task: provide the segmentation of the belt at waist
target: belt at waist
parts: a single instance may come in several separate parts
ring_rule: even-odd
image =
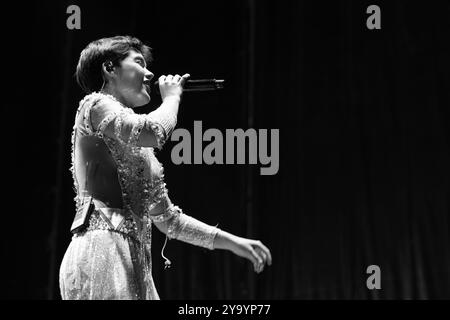
[[[125,217],[125,210],[118,208],[100,207],[96,207],[99,212],[100,210],[99,214],[106,220],[104,221],[110,224],[113,229],[115,229],[119,228],[122,223],[124,223]]]
[[[140,239],[139,234],[138,227],[136,222],[132,216],[123,216],[123,210],[114,208],[96,208],[91,214],[87,228],[80,233],[97,230],[106,230],[118,232],[128,236],[137,241]]]

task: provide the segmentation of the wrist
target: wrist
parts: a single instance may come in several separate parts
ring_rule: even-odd
[[[182,98],[178,95],[171,95],[167,96],[162,99],[163,103],[180,103],[181,99]]]
[[[227,232],[220,229],[219,230],[215,237],[213,245],[214,249],[221,249],[226,250],[233,251],[236,240],[237,237]]]

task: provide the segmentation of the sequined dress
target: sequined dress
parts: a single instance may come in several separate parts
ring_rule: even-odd
[[[176,124],[176,116],[165,111],[162,107],[146,115],[138,115],[130,108],[125,107],[111,96],[100,93],[93,93],[85,97],[79,104],[72,135],[72,172],[76,195],[75,199],[77,210],[82,206],[85,194],[93,196],[96,209],[89,219],[89,226],[78,233],[74,234],[61,263],[59,276],[61,295],[63,299],[160,299],[152,275],[151,242],[152,224],[166,224],[168,239],[176,239],[212,250],[214,238],[219,229],[203,223],[183,213],[179,207],[173,205],[169,198],[164,178],[163,167],[154,154],[154,148],[161,149]],[[154,147],[143,147],[138,145],[139,136],[144,132],[153,133],[155,142]],[[112,134],[105,134],[107,127]]]

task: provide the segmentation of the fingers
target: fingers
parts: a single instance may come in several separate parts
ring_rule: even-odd
[[[165,76],[164,83],[169,84],[173,83],[172,82],[173,77],[170,73],[169,75]]]
[[[259,271],[261,272],[263,271],[266,264],[268,264],[268,256],[266,252],[264,252],[262,248],[258,247],[254,249],[255,250],[259,256],[260,260],[259,258],[260,264],[257,266],[259,267]]]
[[[258,248],[254,251],[258,251],[257,252],[260,256],[265,264],[266,263],[268,262],[268,258],[267,254],[260,248]]]
[[[190,76],[190,74],[184,74],[181,78],[181,85],[185,86],[184,85],[186,81],[187,81]]]
[[[237,255],[246,258],[252,262],[254,267],[254,271],[258,273],[262,272],[266,263],[271,266],[272,262],[272,257],[269,249],[259,241],[238,237],[236,237],[237,240],[233,241],[233,245],[231,251]]]
[[[177,74],[174,76],[173,77],[173,82],[177,83],[181,80],[181,76]]]
[[[181,77],[178,73],[174,76],[170,74],[166,76],[163,75],[159,77],[159,82],[160,84],[165,83],[169,83],[176,84],[180,83],[181,85],[185,85],[184,84],[190,76],[190,74],[185,74],[182,76]]]
[[[266,255],[261,249],[257,248],[255,251],[259,254],[260,258],[260,262],[258,266],[258,271],[261,272],[264,270],[264,266],[265,266],[267,260],[267,256]]]
[[[268,260],[266,260],[269,266],[272,264],[272,258],[270,250],[262,243],[259,241],[257,244],[265,255],[266,255],[267,259]]]
[[[272,263],[272,257],[269,249],[259,241],[255,241],[253,245],[255,247],[254,250],[258,255],[259,261],[258,269],[257,273],[262,272],[266,263],[270,266]]]
[[[163,75],[158,78],[160,86],[162,84],[171,84],[175,81],[173,81],[174,77],[170,74],[166,76],[164,75]],[[178,75],[177,75],[178,77],[180,76]]]
[[[256,252],[252,247],[250,247],[251,259],[250,259],[252,262],[254,266],[254,271],[258,273],[261,272],[261,266],[263,266],[263,261],[262,259]]]

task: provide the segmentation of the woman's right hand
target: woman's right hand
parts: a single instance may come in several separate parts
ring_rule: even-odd
[[[173,97],[181,98],[183,91],[183,87],[186,81],[190,76],[190,74],[185,74],[181,76],[177,74],[174,76],[170,75],[165,76],[163,75],[159,77],[159,87],[161,95],[163,102],[166,98]]]

